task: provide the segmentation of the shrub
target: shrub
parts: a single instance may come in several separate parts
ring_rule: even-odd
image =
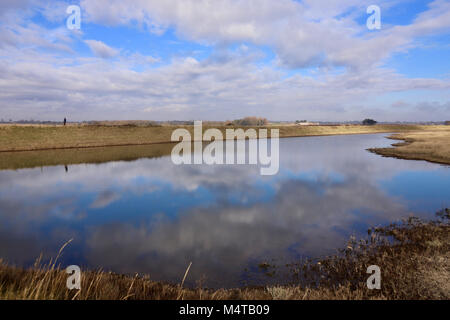
[[[364,120],[363,120],[362,124],[365,125],[374,125],[378,122],[372,119],[366,119]]]
[[[268,120],[266,118],[252,117],[247,117],[233,121],[233,124],[243,126],[261,126],[266,125],[268,124]]]

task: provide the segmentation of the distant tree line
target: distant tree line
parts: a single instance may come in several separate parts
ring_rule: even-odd
[[[267,119],[266,118],[256,117],[246,117],[244,118],[232,121],[231,123],[229,122],[226,124],[230,125],[232,124],[238,126],[263,126],[268,124],[269,123]]]

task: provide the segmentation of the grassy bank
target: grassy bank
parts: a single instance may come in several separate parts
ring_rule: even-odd
[[[390,137],[391,139],[402,140],[404,142],[393,144],[393,148],[383,148],[369,149],[373,152],[384,156],[415,160],[425,160],[438,163],[446,164],[450,164],[450,126],[447,126],[447,130],[433,131],[423,131],[403,133],[396,134]]]
[[[370,229],[369,238],[358,241],[350,241],[348,245],[339,255],[292,265],[294,278],[301,277],[303,286],[295,285],[296,281],[290,286],[278,286],[211,290],[204,288],[183,288],[183,275],[180,275],[180,285],[152,282],[148,276],[129,276],[103,272],[83,272],[81,290],[69,291],[66,287],[67,274],[53,266],[25,270],[0,263],[0,299],[166,299],[213,299],[217,300],[238,299],[450,299],[450,228],[449,221],[450,209],[439,212],[440,218],[434,221],[425,222],[415,219],[383,228]],[[381,290],[369,290],[365,284],[369,275],[365,272],[370,265],[378,265],[381,270]]]
[[[92,125],[50,126],[37,126],[2,125],[0,129],[0,151],[25,151],[50,149],[96,147],[109,146],[137,145],[170,142],[172,132],[177,128],[184,128],[193,133],[193,126],[132,126],[122,125],[114,126]],[[344,125],[340,126],[270,126],[280,130],[280,137],[289,137],[323,135],[350,134],[355,134],[385,132],[402,132],[416,130],[440,130],[440,126],[389,125],[364,126],[360,125]],[[235,128],[231,126],[217,127],[223,132],[228,128]],[[204,131],[210,127],[203,126]]]
[[[69,125],[65,127],[61,126],[39,125],[0,125],[0,169],[12,169],[27,168],[51,165],[67,165],[83,163],[99,163],[108,161],[131,160],[161,156],[170,154],[172,145],[163,143],[170,142],[172,132],[177,128],[185,128],[193,134],[193,126],[149,125],[119,125]],[[286,125],[282,126],[269,126],[280,130],[280,137],[294,137],[309,136],[376,133],[389,132],[417,132],[425,131],[441,132],[449,129],[448,126],[385,125],[368,126],[354,125],[330,126],[305,126]],[[234,126],[217,126],[222,132]],[[211,126],[205,125],[202,129],[207,130]]]
[[[84,148],[55,149],[36,151],[8,152],[0,152],[0,170],[28,168],[62,165],[71,165],[87,163],[94,164],[115,161],[133,161],[142,158],[155,158],[167,155],[169,156],[174,144],[153,144],[153,145],[119,146]]]

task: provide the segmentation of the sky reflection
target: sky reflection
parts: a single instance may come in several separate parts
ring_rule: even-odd
[[[235,286],[245,279],[244,269],[253,268],[256,262],[273,258],[287,260],[306,255],[313,256],[332,253],[353,234],[363,235],[369,226],[388,223],[413,214],[428,218],[437,210],[450,204],[450,173],[448,167],[419,161],[408,161],[381,157],[364,150],[369,147],[386,146],[391,142],[383,137],[387,134],[339,136],[280,139],[280,172],[274,176],[260,176],[258,166],[245,165],[223,166],[192,165],[174,166],[168,157],[138,160],[133,162],[114,162],[97,165],[70,165],[67,172],[63,166],[0,172],[0,257],[19,265],[30,265],[41,252],[53,257],[61,245],[71,237],[75,240],[66,250],[61,261],[63,265],[70,264],[119,272],[150,274],[152,279],[179,282],[189,262],[193,262],[189,275],[191,283],[204,277],[208,286]]]

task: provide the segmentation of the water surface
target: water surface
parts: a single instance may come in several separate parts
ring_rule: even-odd
[[[63,243],[73,238],[73,242],[67,247],[60,261],[62,265],[77,264],[84,268],[99,268],[116,272],[149,274],[152,280],[179,282],[189,262],[193,262],[188,281],[192,285],[198,280],[209,286],[236,286],[262,280],[255,275],[259,263],[265,261],[291,261],[306,256],[317,256],[334,253],[345,244],[350,235],[363,236],[370,226],[386,224],[408,216],[431,217],[438,210],[450,203],[450,169],[446,166],[424,162],[386,158],[367,152],[367,148],[388,146],[392,141],[385,138],[386,134],[373,134],[280,139],[280,172],[274,176],[261,176],[259,167],[254,165],[213,166],[203,165],[173,165],[169,157],[122,162],[73,165],[66,169],[62,166],[0,171],[0,257],[13,264],[30,266],[42,251],[47,257],[55,255]]]

